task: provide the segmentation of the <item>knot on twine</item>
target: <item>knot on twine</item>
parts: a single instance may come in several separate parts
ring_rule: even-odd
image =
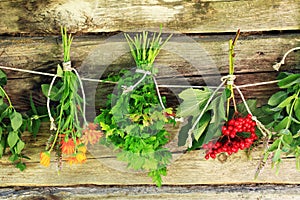
[[[152,72],[140,69],[136,69],[136,71],[134,72],[141,73],[147,75],[151,75],[152,73]]]
[[[125,94],[134,90],[134,88],[135,88],[145,79],[147,75],[151,75],[153,74],[149,71],[147,71],[140,69],[136,69],[136,71],[134,72],[144,74],[142,78],[133,85],[132,85],[128,87],[129,86],[124,86],[124,85],[122,86],[123,90],[123,95],[125,92]]]
[[[63,70],[66,71],[72,71],[71,61],[67,61],[69,62],[64,62],[62,63],[63,67]]]
[[[55,124],[54,119],[53,117],[50,117],[50,122],[51,122],[50,126],[50,130],[57,130],[57,128]]]
[[[222,82],[227,81],[227,85],[234,85],[234,81],[236,78],[236,76],[234,75],[229,75],[231,74],[221,77],[221,80]]]

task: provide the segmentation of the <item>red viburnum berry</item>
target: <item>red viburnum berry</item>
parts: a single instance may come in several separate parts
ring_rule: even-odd
[[[231,153],[236,153],[240,150],[244,150],[245,148],[249,148],[253,143],[254,141],[258,139],[257,135],[255,134],[256,122],[252,120],[252,115],[248,114],[245,118],[240,117],[231,119],[221,127],[222,136],[218,139],[216,143],[214,143],[211,141],[208,143],[203,145],[203,148],[207,150],[206,151],[205,159],[209,159],[210,158],[215,159],[218,153],[226,153],[229,155],[233,154]],[[245,138],[244,133],[246,133],[250,134],[250,136]]]

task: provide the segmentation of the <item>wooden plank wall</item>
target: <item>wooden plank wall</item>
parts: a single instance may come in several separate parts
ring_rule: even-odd
[[[236,30],[240,28],[242,33],[236,47],[236,65],[237,85],[273,80],[278,73],[273,70],[272,65],[279,61],[287,50],[300,45],[300,0],[121,0],[30,0],[0,0],[0,66],[4,66],[55,73],[56,65],[61,61],[62,55],[59,33],[61,25],[65,25],[75,36],[71,54],[72,62],[84,77],[92,77],[96,69],[104,73],[100,78],[104,78],[111,72],[132,66],[133,62],[121,32],[134,32],[138,30],[158,29],[161,24],[166,33],[177,32],[157,59],[156,65],[161,67],[158,77],[159,84],[178,84],[186,81],[193,85],[204,85],[218,82],[221,75],[227,74],[228,58],[228,40],[234,36]],[[230,157],[224,162],[217,160],[204,161],[203,156],[203,149],[187,153],[173,150],[178,158],[169,166],[168,176],[164,178],[164,187],[160,189],[155,188],[145,173],[134,173],[126,171],[116,160],[113,154],[100,146],[90,149],[88,162],[83,165],[65,166],[59,176],[56,171],[55,162],[48,169],[39,165],[39,152],[44,149],[44,144],[48,137],[48,127],[45,123],[38,136],[37,141],[33,141],[28,134],[23,137],[28,141],[25,153],[32,158],[27,163],[28,168],[23,172],[19,172],[8,161],[6,157],[0,160],[0,199],[7,199],[100,199],[160,199],[274,199],[278,198],[293,199],[299,198],[300,173],[295,170],[295,160],[289,157],[284,159],[279,176],[275,175],[269,163],[258,179],[254,181],[253,177],[261,152],[258,148],[249,160],[243,151]],[[40,84],[50,82],[50,77],[5,70],[9,79],[6,89],[18,111],[25,111],[29,109],[29,96],[33,93],[35,104],[45,106],[45,99],[41,93]],[[90,110],[96,113],[104,104],[104,97],[113,90],[114,85],[100,84],[94,85],[84,82],[91,99]],[[278,90],[275,84],[242,89],[246,97],[259,99],[260,104],[265,103],[267,98]],[[300,71],[300,55],[297,51],[289,56],[283,70]],[[180,91],[161,87],[162,94],[168,96],[168,104],[175,106],[178,102],[176,95]],[[211,65],[200,62],[194,66],[191,60],[205,60],[208,56]],[[174,51],[175,46],[179,48],[181,55]],[[193,59],[183,59],[182,54]]]

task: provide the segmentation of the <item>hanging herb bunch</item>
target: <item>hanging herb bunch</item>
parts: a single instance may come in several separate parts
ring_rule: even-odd
[[[170,39],[171,35],[163,42],[161,36],[161,32],[153,34],[151,39],[147,31],[137,35],[133,38],[127,34],[124,35],[129,45],[131,52],[136,64],[136,70],[125,73],[119,80],[114,94],[109,98],[106,109],[102,109],[100,114],[96,119],[104,132],[106,137],[106,143],[114,145],[117,149],[122,150],[117,155],[118,159],[127,163],[129,169],[149,171],[149,175],[159,187],[162,183],[161,175],[166,175],[166,166],[170,163],[172,156],[171,152],[163,146],[168,143],[170,135],[164,128],[165,124],[173,122],[175,120],[169,116],[172,115],[172,108],[165,108],[166,98],[160,96],[155,77],[158,71],[154,66],[154,61],[161,49],[166,43]]]
[[[266,162],[268,158],[271,158],[272,163],[272,167],[276,167],[278,174],[280,168],[279,167],[283,156],[287,156],[291,155],[296,158],[296,168],[300,170],[300,73],[293,73],[281,72],[278,77],[278,85],[281,90],[271,96],[268,101],[268,104],[262,108],[264,116],[264,122],[268,128],[272,131],[268,138],[271,143],[265,150],[262,163]],[[299,47],[294,49],[300,49]],[[283,63],[285,58],[283,58]]]
[[[254,141],[258,139],[257,133],[261,133],[266,134],[268,131],[252,114],[240,90],[234,83],[235,78],[234,71],[234,47],[240,33],[238,30],[235,38],[229,41],[229,74],[221,78],[221,84],[213,91],[207,87],[204,87],[203,90],[195,89],[187,89],[180,93],[179,96],[183,101],[178,108],[177,115],[179,117],[188,117],[188,122],[181,130],[179,134],[179,145],[187,145],[189,149],[193,149],[201,147],[205,149],[206,151],[205,159],[215,159],[218,154],[225,154],[230,155],[239,151],[250,147]],[[234,89],[236,89],[241,96],[247,109],[247,113],[240,113],[235,100]],[[219,92],[225,84],[227,85],[222,92]],[[233,105],[233,112],[231,112],[231,105]]]
[[[24,127],[22,126],[23,122],[23,118],[21,114],[17,112],[12,103],[8,95],[3,87],[7,84],[7,77],[5,73],[0,69],[0,159],[5,154],[7,149],[9,148],[11,154],[9,158],[10,161],[15,164],[16,167],[23,171],[26,167],[25,163],[23,162],[23,158],[30,159],[21,152],[25,148],[25,144],[22,140],[22,134]],[[4,99],[6,99],[9,104],[5,103]]]
[[[66,28],[61,28],[62,39],[64,58],[62,66],[58,65],[57,69],[57,73],[52,80],[51,84],[42,85],[43,92],[47,97],[47,102],[48,112],[51,124],[50,130],[54,131],[48,140],[46,148],[40,155],[40,163],[45,166],[49,166],[50,162],[50,154],[52,151],[56,151],[57,162],[60,170],[63,158],[65,158],[69,164],[80,163],[84,163],[86,160],[87,143],[94,144],[98,142],[102,134],[103,133],[97,130],[97,125],[92,123],[88,124],[85,117],[85,99],[83,87],[80,77],[77,71],[71,66],[70,53],[71,44],[73,39],[72,36],[67,34]],[[50,100],[56,102],[55,108],[53,116],[50,110]],[[79,95],[79,87],[81,87],[81,91],[83,98]],[[54,85],[55,81],[59,76],[60,80]]]

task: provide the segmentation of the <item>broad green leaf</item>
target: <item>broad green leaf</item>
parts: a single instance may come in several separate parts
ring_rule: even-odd
[[[288,97],[280,103],[276,108],[283,108],[289,105],[290,103],[291,105],[291,101],[295,98],[295,95],[293,95]]]
[[[15,146],[19,139],[18,132],[14,131],[10,131],[12,132],[9,132],[7,140],[7,142],[10,148],[13,148]]]
[[[3,86],[7,84],[7,77],[5,73],[1,70],[0,71],[0,86]]]
[[[188,120],[187,124],[182,127],[179,131],[178,138],[178,146],[184,146],[186,143],[186,141],[188,137],[188,132],[189,130],[192,126],[193,117],[189,117]]]
[[[212,110],[212,116],[210,124],[211,123],[220,124],[224,121],[226,120],[225,109],[225,102],[227,98],[226,93],[226,91],[224,90],[221,96],[219,96],[213,100],[210,104],[209,108],[206,110]]]
[[[207,87],[203,90],[189,88],[183,91],[179,94],[179,97],[184,100],[183,101],[178,108],[177,115],[177,116],[182,117],[193,116],[195,117],[199,115],[200,113],[200,108],[202,104],[206,103],[206,102],[209,98],[211,94],[211,89],[210,91]]]
[[[196,128],[193,132],[193,133],[195,140],[197,140],[198,142],[198,140],[203,133],[207,127],[211,119],[211,116],[209,112],[206,112],[202,117],[200,121],[199,120],[198,128]]]
[[[278,139],[274,141],[268,149],[269,152],[271,152],[277,149],[280,142],[280,139]]]
[[[294,112],[297,119],[300,120],[300,98],[298,97],[295,104],[294,108]]]
[[[289,134],[287,134],[283,136],[283,141],[288,144],[291,144],[293,140],[293,137],[291,133]]]
[[[246,100],[246,102],[250,110],[250,111],[254,113],[256,110],[257,112],[257,100],[255,99],[250,99]],[[237,105],[237,109],[242,116],[246,116],[248,113],[247,109],[246,108],[244,103],[242,103],[244,102],[240,103]]]
[[[16,131],[22,126],[23,120],[22,115],[16,111],[14,110],[10,116],[11,125],[14,131]]]
[[[294,84],[299,84],[300,82],[300,74],[292,74],[283,79],[278,82],[278,86],[281,88],[288,88],[292,86]]]
[[[268,104],[271,106],[276,106],[280,104],[280,103],[286,99],[287,95],[288,94],[284,91],[280,91],[272,95],[268,101]]]
[[[274,130],[278,132],[282,130],[283,129],[288,128],[290,127],[287,127],[288,122],[289,124],[290,119],[287,115],[283,120],[278,123],[274,128]]]
[[[23,141],[19,140],[15,148],[16,155],[17,154],[21,154],[21,152],[24,148],[25,147],[25,143]]]
[[[14,154],[10,156],[9,159],[11,162],[14,162],[18,160],[19,158],[17,154]]]

